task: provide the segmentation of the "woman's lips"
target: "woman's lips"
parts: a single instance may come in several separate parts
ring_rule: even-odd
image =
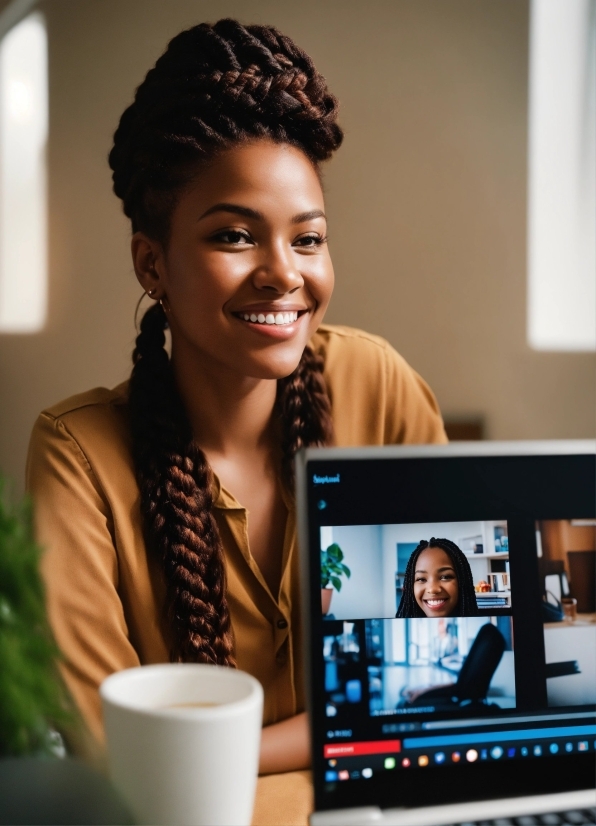
[[[233,313],[233,317],[245,326],[258,334],[279,340],[289,339],[296,334],[301,325],[302,319],[309,316],[309,310],[291,311],[284,310],[267,312],[261,311],[245,311]]]
[[[428,599],[424,600],[425,604],[432,610],[438,610],[442,608],[448,602],[448,598],[438,598],[436,599]]]

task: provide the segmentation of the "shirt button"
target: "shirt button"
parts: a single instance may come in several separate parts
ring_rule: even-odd
[[[279,651],[276,656],[276,661],[278,665],[282,666],[286,664],[287,658],[286,653],[283,651]]]
[[[288,622],[284,619],[283,618],[277,620],[277,628],[282,629],[286,629],[288,626]]]

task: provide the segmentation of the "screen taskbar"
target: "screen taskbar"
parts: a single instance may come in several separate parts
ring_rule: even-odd
[[[424,768],[431,765],[437,766],[467,763],[544,758],[596,751],[596,724],[518,729],[514,730],[411,737],[393,740],[338,742],[328,743],[323,746],[323,754],[325,761],[324,777],[326,785],[348,780],[367,780],[378,774],[399,769]]]

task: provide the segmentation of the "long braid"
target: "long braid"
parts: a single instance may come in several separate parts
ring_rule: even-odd
[[[427,548],[439,548],[445,551],[452,561],[458,582],[459,598],[454,616],[475,616],[479,613],[477,605],[472,574],[470,565],[465,555],[457,545],[449,539],[433,537],[429,540],[422,540],[410,556],[405,571],[402,596],[396,617],[425,617],[425,614],[416,601],[414,594],[414,585],[416,565],[420,554]]]
[[[304,351],[299,365],[291,375],[278,381],[278,391],[277,404],[282,420],[282,470],[285,481],[290,487],[294,481],[293,460],[296,454],[302,447],[329,445],[333,438],[333,430],[331,414],[331,405],[323,376],[324,360],[307,345]]]
[[[263,138],[292,145],[302,150],[316,168],[340,146],[343,135],[337,121],[338,104],[311,60],[293,41],[270,26],[245,26],[231,19],[193,27],[175,37],[136,91],[135,100],[122,115],[109,157],[114,187],[133,228],[168,246],[171,214],[183,189],[191,182],[202,165],[226,148]],[[161,560],[167,587],[167,609],[172,631],[172,659],[234,665],[231,626],[226,599],[223,550],[213,513],[212,472],[194,437],[175,383],[164,342],[165,314],[158,304],[144,315],[134,354],[129,399],[134,461],[141,494],[141,510],[148,549]],[[278,383],[276,410],[282,421],[282,474],[291,485],[293,457],[300,447],[330,443],[332,436],[330,405],[322,375],[322,359],[307,347],[295,372]]]
[[[164,348],[165,315],[159,303],[144,314],[133,357],[134,365],[131,377],[129,410],[133,437],[133,454],[140,484],[141,504],[148,544],[156,549],[162,559],[167,587],[170,619],[173,626],[172,660],[233,665],[233,645],[229,614],[225,598],[225,575],[222,546],[212,509],[212,474],[204,454],[194,442],[190,426],[176,390],[167,353]]]

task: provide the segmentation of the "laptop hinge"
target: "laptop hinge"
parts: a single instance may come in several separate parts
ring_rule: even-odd
[[[312,813],[309,818],[310,826],[366,826],[381,823],[383,819],[383,812],[379,807],[371,806],[369,807],[359,807],[317,812]]]

